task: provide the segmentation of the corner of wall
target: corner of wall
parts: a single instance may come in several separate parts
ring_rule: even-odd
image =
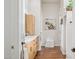
[[[63,55],[66,55],[66,52],[61,46],[60,49]]]

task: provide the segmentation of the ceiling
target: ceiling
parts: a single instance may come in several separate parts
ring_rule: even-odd
[[[57,3],[61,0],[42,0],[42,2],[47,3]]]

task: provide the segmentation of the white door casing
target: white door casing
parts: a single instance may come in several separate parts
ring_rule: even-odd
[[[67,59],[75,59],[75,56],[74,51],[73,53],[71,49],[75,48],[75,26],[74,17],[72,11],[67,11],[67,15],[66,26],[66,51]]]

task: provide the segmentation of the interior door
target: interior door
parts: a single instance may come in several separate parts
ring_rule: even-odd
[[[19,6],[19,0],[5,0],[5,23],[4,21],[5,28],[4,33],[5,31],[5,36],[4,34],[5,38],[4,45],[5,49],[3,50],[5,50],[4,54],[5,54],[4,58],[7,59],[19,59],[19,26],[18,22],[19,24],[18,14],[19,16],[18,12],[19,8],[18,10]]]
[[[73,26],[75,26],[74,22],[74,18],[72,17],[74,17],[72,11],[68,11],[67,14],[66,27],[66,57],[67,55],[66,59],[75,59],[75,54],[72,50],[74,47],[75,49],[75,27]]]

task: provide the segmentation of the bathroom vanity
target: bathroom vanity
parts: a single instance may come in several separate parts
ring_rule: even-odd
[[[24,57],[25,57],[24,59],[34,59],[35,56],[36,56],[37,52],[39,50],[39,45],[41,45],[39,44],[39,35],[35,35],[35,16],[31,14],[29,14],[27,15],[25,14],[25,44],[24,44],[24,47],[26,51],[23,52],[25,53]],[[28,54],[26,55],[26,54]],[[29,55],[27,56],[27,55]]]
[[[27,52],[24,52],[28,54],[28,59],[34,59],[34,58],[36,55],[39,47],[39,43],[38,36],[36,35],[32,36],[26,36],[25,41],[24,49],[25,47],[27,49]]]

